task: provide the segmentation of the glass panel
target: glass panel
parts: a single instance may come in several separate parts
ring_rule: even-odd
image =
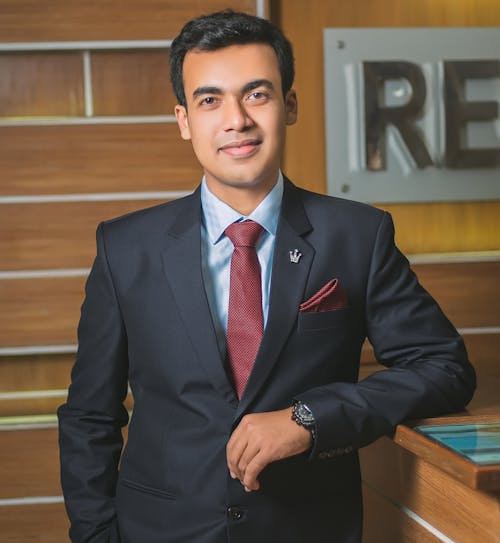
[[[421,426],[415,427],[414,430],[445,446],[453,451],[479,465],[487,465],[500,464],[500,422],[487,423],[447,425]]]

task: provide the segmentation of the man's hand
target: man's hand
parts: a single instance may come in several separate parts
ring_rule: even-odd
[[[257,478],[261,472],[269,463],[302,453],[310,448],[312,440],[310,432],[296,423],[291,419],[292,407],[283,410],[246,415],[234,431],[226,447],[227,462],[231,477],[239,479],[244,486],[246,491],[258,490],[260,486]]]

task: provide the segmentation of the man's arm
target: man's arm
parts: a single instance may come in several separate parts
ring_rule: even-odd
[[[377,360],[388,368],[377,372],[357,383],[333,383],[307,391],[296,398],[307,404],[316,417],[316,437],[312,457],[323,451],[360,448],[393,431],[396,425],[406,419],[426,417],[462,410],[471,399],[476,385],[474,369],[469,362],[462,339],[431,296],[420,286],[406,259],[395,246],[393,225],[389,214],[384,214],[379,226],[373,250],[366,294],[366,322],[369,339],[374,349]]]
[[[307,405],[315,417],[316,425],[311,460],[323,454],[357,449],[392,431],[396,425],[405,419],[433,416],[463,409],[470,400],[475,388],[475,372],[470,364],[461,338],[432,298],[418,283],[405,258],[394,245],[394,231],[390,216],[385,214],[380,223],[373,251],[366,293],[366,319],[368,334],[378,360],[389,368],[375,373],[358,383],[334,382],[306,391],[294,398]],[[235,431],[228,445],[228,466],[249,490],[259,488],[256,479],[266,464],[302,451],[292,448],[298,432],[290,424],[295,424],[285,414],[286,410],[275,413],[281,415],[281,423],[289,429],[278,434],[264,427],[271,421],[256,414],[245,417]],[[258,448],[253,443],[252,434],[260,436],[261,442]],[[266,443],[264,436],[273,437],[274,443]],[[240,446],[234,447],[235,435]],[[255,426],[263,427],[256,431]]]
[[[128,423],[128,415],[123,405],[127,392],[127,340],[106,256],[102,224],[97,231],[97,255],[86,285],[86,295],[78,328],[79,346],[67,402],[58,409],[61,477],[66,506],[71,523],[70,536],[73,542],[104,543],[110,541],[110,529],[115,517],[114,499],[120,454],[123,442],[120,428]]]

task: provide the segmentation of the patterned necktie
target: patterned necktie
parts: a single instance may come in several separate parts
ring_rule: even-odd
[[[230,271],[230,285],[227,336],[227,356],[231,368],[238,399],[242,396],[254,363],[262,339],[263,327],[261,282],[260,267],[255,247],[263,230],[262,226],[253,221],[245,221],[231,224],[224,232],[234,245]]]

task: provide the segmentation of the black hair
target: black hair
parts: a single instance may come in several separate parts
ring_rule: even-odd
[[[283,96],[290,90],[294,77],[294,62],[292,46],[288,40],[281,31],[267,20],[244,13],[229,10],[225,10],[193,19],[186,23],[177,37],[173,40],[170,50],[170,77],[177,100],[181,105],[186,106],[186,100],[183,79],[183,64],[185,56],[190,50],[207,51],[213,51],[232,45],[242,45],[256,43],[266,44],[272,47],[276,54],[280,70]]]

